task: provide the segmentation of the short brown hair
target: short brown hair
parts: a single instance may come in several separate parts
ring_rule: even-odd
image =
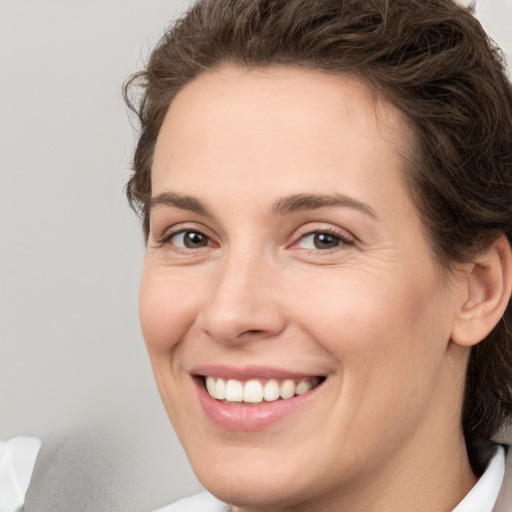
[[[125,86],[125,97],[140,119],[141,131],[134,157],[134,172],[127,185],[129,203],[141,214],[146,237],[149,230],[148,207],[151,191],[151,167],[155,143],[169,105],[178,91],[199,74],[227,63],[243,66],[291,65],[317,69],[332,73],[352,73],[367,81],[405,114],[416,132],[416,162],[411,162],[406,179],[429,236],[433,251],[443,268],[449,268],[454,262],[469,261],[476,253],[503,233],[512,241],[512,91],[500,53],[469,10],[449,0],[245,0],[203,0],[195,3],[184,16],[171,26],[153,52],[145,69],[131,78]],[[512,417],[512,312],[510,303],[504,316],[489,337],[472,349],[468,370],[462,421],[467,442],[489,438]],[[135,104],[128,99],[133,86],[143,86],[142,98]]]

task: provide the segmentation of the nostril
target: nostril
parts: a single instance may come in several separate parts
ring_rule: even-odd
[[[238,335],[237,338],[240,341],[253,341],[267,337],[269,334],[268,332],[262,329],[247,329],[249,330],[245,330]]]

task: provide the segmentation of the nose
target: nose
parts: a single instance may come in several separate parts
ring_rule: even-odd
[[[247,342],[272,338],[277,336],[286,328],[286,317],[278,299],[279,289],[275,275],[271,268],[272,264],[257,258],[248,258],[244,251],[242,254],[228,256],[218,267],[209,292],[197,317],[197,321],[201,330],[220,343],[232,345],[242,344]]]

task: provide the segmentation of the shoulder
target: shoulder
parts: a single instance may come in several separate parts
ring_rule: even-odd
[[[155,512],[229,512],[229,507],[218,500],[207,492],[205,491],[182,499],[169,505],[154,511]]]

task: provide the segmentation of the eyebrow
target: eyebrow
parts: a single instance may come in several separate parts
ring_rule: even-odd
[[[273,205],[272,210],[275,215],[285,215],[293,212],[317,209],[328,207],[344,207],[357,210],[373,218],[377,217],[373,208],[369,205],[353,198],[342,194],[295,194],[280,199]]]
[[[348,196],[341,194],[295,194],[289,196],[283,197],[276,201],[272,207],[272,213],[277,216],[286,215],[294,212],[318,209],[326,207],[340,207],[351,208],[361,212],[373,218],[377,218],[372,206]],[[198,199],[194,197],[171,192],[165,192],[151,198],[150,203],[150,209],[160,206],[172,206],[193,212],[203,216],[212,216],[208,208]]]
[[[205,216],[211,216],[211,214],[206,206],[199,200],[191,196],[183,195],[171,192],[165,192],[151,198],[150,203],[150,210],[151,210],[158,206],[172,206],[199,214]]]

